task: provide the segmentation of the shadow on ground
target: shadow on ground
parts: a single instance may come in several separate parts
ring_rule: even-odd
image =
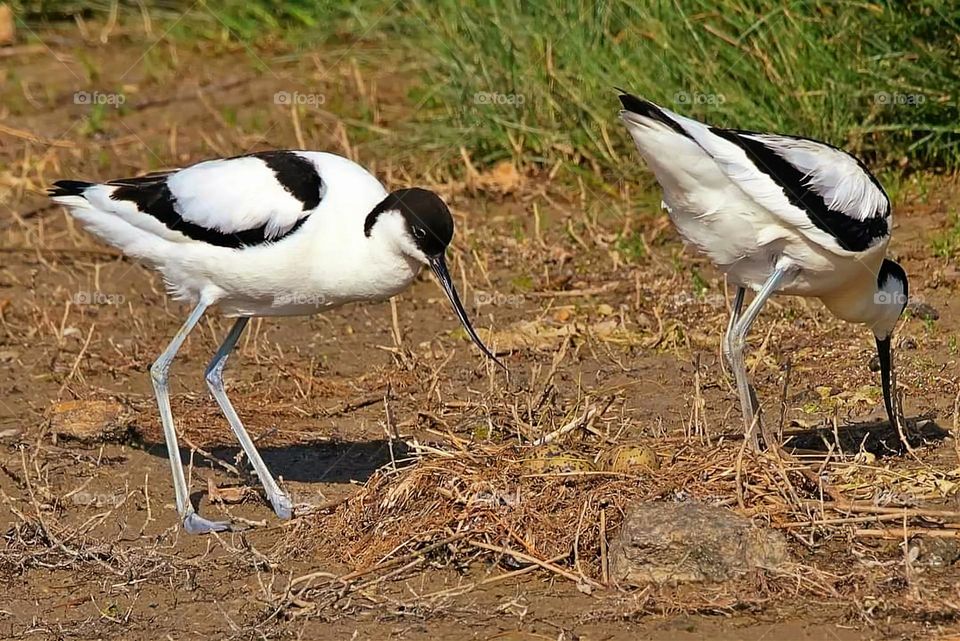
[[[290,481],[310,483],[363,483],[378,469],[394,461],[401,467],[411,451],[403,441],[393,440],[391,457],[391,442],[386,439],[375,440],[350,442],[340,441],[259,449],[260,454],[275,477]],[[239,447],[217,447],[209,451],[213,459],[194,452],[194,464],[223,469],[223,463],[237,467],[252,484],[259,484]],[[154,456],[167,459],[167,450],[163,444],[153,443],[140,443],[139,448]],[[192,450],[181,448],[180,455],[185,464],[190,460]]]
[[[907,448],[896,427],[885,420],[863,423],[840,426],[836,430],[831,426],[800,431],[791,433],[785,440],[784,446],[795,451],[804,450],[823,452],[838,451],[847,454],[856,454],[862,451],[868,452],[878,457],[903,455],[907,452]],[[931,415],[922,415],[911,418],[904,418],[904,435],[911,449],[942,441],[950,435],[949,431],[943,428],[934,421]]]

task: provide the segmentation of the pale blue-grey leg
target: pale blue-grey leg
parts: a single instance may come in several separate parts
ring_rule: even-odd
[[[758,409],[754,403],[754,396],[749,382],[745,365],[744,352],[746,344],[746,336],[767,300],[778,288],[784,276],[790,271],[790,267],[777,267],[771,274],[744,313],[732,325],[725,343],[725,352],[736,380],[739,399],[743,415],[745,436],[749,436],[754,449],[759,450],[759,424],[755,425],[755,420],[759,420]],[[737,298],[742,306],[742,290],[738,290]],[[733,313],[737,314],[736,301]]]
[[[731,311],[731,314],[724,340],[724,353],[730,352],[729,348],[734,326],[740,318],[743,305],[745,298],[746,289],[738,285]]]
[[[189,492],[179,451],[178,443],[169,401],[168,380],[170,365],[187,336],[197,323],[207,307],[207,303],[201,302],[194,309],[186,321],[173,338],[165,350],[149,369],[158,405],[173,476],[177,510],[183,521],[185,531],[191,534],[198,534],[229,529],[230,523],[209,521],[197,514],[189,499]]]
[[[225,364],[246,326],[249,319],[242,316],[236,321],[206,369],[205,377],[209,387],[253,467],[276,514],[283,519],[291,518],[293,510],[292,502],[286,494],[279,488],[235,411],[225,391],[222,375]]]
[[[733,329],[740,318],[745,298],[746,288],[738,286],[733,304],[726,334],[724,337],[723,350],[729,364],[729,355],[732,351],[732,347]],[[759,407],[754,390],[751,385],[750,390],[751,402],[755,413]]]

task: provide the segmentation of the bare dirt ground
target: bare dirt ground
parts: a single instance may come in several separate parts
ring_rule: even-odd
[[[4,60],[0,128],[0,451],[0,581],[0,636],[7,638],[205,638],[211,636],[382,639],[803,639],[944,638],[959,631],[960,569],[952,555],[960,526],[960,451],[952,437],[927,440],[911,454],[886,452],[874,429],[843,453],[821,444],[883,416],[870,332],[835,320],[816,303],[784,299],[769,306],[754,330],[749,364],[770,423],[782,426],[806,465],[844,500],[889,510],[881,515],[809,506],[824,497],[791,467],[789,491],[770,459],[743,453],[735,395],[717,357],[726,314],[723,277],[681,247],[650,193],[640,194],[641,167],[616,191],[567,186],[519,166],[454,181],[411,160],[376,160],[365,140],[391,137],[409,112],[402,81],[358,52],[301,52],[297,55],[159,43],[144,54],[139,31],[116,29],[106,45],[75,31],[43,33],[44,46],[26,49]],[[189,538],[178,529],[166,456],[147,371],[187,311],[166,299],[159,277],[93,240],[42,195],[56,178],[112,178],[261,148],[321,148],[353,156],[394,185],[429,184],[447,197],[458,219],[452,266],[476,323],[512,369],[510,382],[486,364],[462,335],[437,286],[425,276],[396,300],[396,323],[389,304],[344,308],[318,317],[255,321],[226,371],[231,397],[270,465],[297,499],[319,507],[315,515],[277,522],[257,489],[201,376],[229,321],[212,316],[190,337],[173,369],[173,406],[201,512],[251,524],[244,532]],[[788,533],[797,569],[785,577],[754,573],[734,585],[689,588],[607,588],[599,540],[630,497],[711,500]],[[905,415],[928,429],[957,430],[960,269],[931,250],[960,199],[953,177],[906,182],[899,191],[892,253],[907,268],[918,307],[899,329],[896,356]],[[581,418],[584,426],[560,440],[572,458],[590,458],[607,444],[638,443],[657,451],[661,469],[640,475],[528,474],[529,439]],[[84,443],[57,435],[56,404],[76,400],[83,416],[115,407],[122,435]],[[527,510],[518,515],[477,509],[470,483],[486,474],[520,494]],[[295,108],[273,101],[277,91],[324,94],[326,103]],[[123,94],[123,106],[76,104],[76,91]],[[212,504],[209,487],[243,501]],[[373,112],[368,125],[341,115]],[[810,438],[810,427],[827,425],[826,436]],[[554,561],[539,566],[511,552]],[[556,513],[538,512],[550,497]],[[931,540],[947,559],[933,559]]]

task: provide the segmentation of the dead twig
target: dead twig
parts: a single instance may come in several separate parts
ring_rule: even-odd
[[[597,405],[592,405],[579,417],[570,421],[552,432],[538,438],[533,441],[533,446],[539,446],[548,444],[569,433],[580,427],[586,427],[597,416],[603,414],[614,400],[610,398],[602,410],[598,410]]]
[[[922,536],[935,538],[960,539],[960,530],[941,530],[922,528],[901,528],[896,530],[872,529],[858,529],[854,530],[854,535],[860,537],[879,538],[902,541],[905,537]]]

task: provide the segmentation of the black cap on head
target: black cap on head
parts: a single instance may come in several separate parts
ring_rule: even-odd
[[[883,289],[888,280],[893,279],[901,283],[903,290],[902,304],[905,307],[909,297],[909,290],[908,279],[904,269],[899,264],[892,260],[888,259],[884,259],[881,264],[878,274],[877,281],[878,289]]]
[[[442,255],[453,238],[454,224],[452,216],[446,205],[438,195],[431,191],[419,188],[398,189],[391,193],[372,210],[365,220],[365,233],[368,237],[379,215],[387,211],[399,211],[406,221],[407,227],[418,248],[427,256]]]
[[[427,260],[469,337],[483,353],[501,367],[507,369],[484,344],[475,331],[463,307],[445,262],[445,251],[452,239],[454,230],[454,222],[449,210],[441,198],[431,191],[419,188],[397,190],[391,193],[368,214],[365,223],[365,235],[369,237],[381,212],[399,211],[405,221],[407,231],[420,251],[426,256]]]

